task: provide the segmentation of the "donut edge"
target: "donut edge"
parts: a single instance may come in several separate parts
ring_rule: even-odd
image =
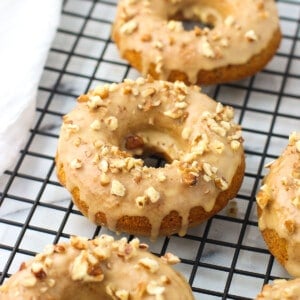
[[[178,81],[183,81],[186,85],[197,84],[207,85],[224,83],[234,81],[241,80],[254,75],[265,67],[270,60],[272,59],[280,45],[282,36],[279,25],[268,45],[259,53],[255,55],[246,63],[237,65],[229,65],[211,70],[199,70],[197,76],[197,83],[191,83],[188,78],[187,74],[179,70],[170,70],[170,74],[166,80],[173,82]],[[142,54],[135,50],[125,50],[122,56],[129,62],[129,64],[143,74],[142,65]],[[153,62],[145,73],[150,75],[155,79],[165,79],[159,77],[161,76],[156,72],[156,66]],[[114,33],[113,39],[120,50],[119,43],[120,38],[117,32]]]
[[[245,158],[243,154],[240,164],[235,173],[228,189],[220,193],[216,200],[214,207],[211,211],[207,212],[200,206],[194,207],[190,209],[189,218],[188,217],[189,223],[188,228],[193,227],[202,223],[216,214],[225,207],[230,200],[235,197],[239,190],[244,177],[245,167]],[[115,230],[118,232],[123,232],[136,235],[146,236],[150,236],[152,227],[148,218],[144,216],[123,216],[117,221]],[[90,219],[88,215],[88,206],[86,202],[80,198],[80,191],[78,187],[74,187],[71,192],[73,202],[83,215],[87,217],[92,222],[99,226],[107,227],[107,219],[105,213],[100,211],[96,213],[93,220]],[[173,210],[162,219],[158,236],[167,236],[178,233],[181,228],[182,219],[177,211]],[[62,162],[57,167],[57,176],[62,185],[66,186],[66,177]],[[56,155],[56,161],[58,161],[58,155]]]

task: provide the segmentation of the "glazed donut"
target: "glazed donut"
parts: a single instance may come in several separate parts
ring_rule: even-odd
[[[240,126],[232,122],[234,112],[231,107],[225,107],[199,92],[198,86],[188,87],[182,82],[171,83],[163,81],[155,81],[151,78],[140,78],[135,81],[129,79],[122,83],[97,87],[85,95],[79,97],[77,106],[64,117],[59,139],[56,158],[57,174],[60,181],[72,194],[74,202],[83,214],[96,224],[106,226],[113,231],[150,236],[155,239],[158,235],[170,235],[174,233],[185,234],[188,227],[202,222],[213,215],[225,206],[229,200],[235,196],[242,182],[244,171],[244,156]],[[164,167],[156,168],[145,165],[141,157],[152,154],[159,154],[168,162]]]
[[[180,262],[178,257],[168,252],[160,258],[147,251],[147,245],[140,243],[138,239],[134,239],[128,243],[126,237],[116,241],[112,236],[103,235],[92,240],[81,237],[72,237],[68,243],[61,243],[46,247],[45,251],[37,255],[30,261],[21,264],[19,271],[11,276],[0,288],[0,300],[50,300],[69,299],[76,300],[83,299],[96,300],[101,299],[106,300],[113,299],[117,300],[142,299],[175,299],[190,300],[194,299],[190,287],[184,278],[169,265]]]
[[[288,145],[278,159],[268,165],[270,169],[268,174],[264,177],[263,183],[257,195],[259,230],[260,229],[270,251],[275,257],[286,269],[290,275],[300,277],[300,133],[295,132],[290,135]]]
[[[119,0],[112,32],[112,37],[120,51],[120,55],[124,58],[143,75],[150,74],[156,79],[173,81],[180,80],[188,84],[212,84],[238,80],[254,74],[263,68],[273,56],[281,42],[281,34],[276,5],[273,0],[227,0],[223,1],[197,0]],[[193,30],[188,31],[184,29],[181,20],[192,20],[201,21],[209,26],[202,29],[196,26]]]
[[[294,299],[295,300],[299,299],[300,291],[300,278],[296,278],[298,279],[289,280],[281,279],[276,279],[272,284],[268,284],[264,286],[260,294],[256,296],[256,300],[290,300]]]

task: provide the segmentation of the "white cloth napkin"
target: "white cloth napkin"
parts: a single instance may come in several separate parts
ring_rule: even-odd
[[[0,175],[15,162],[19,152],[28,138],[29,129],[33,124],[37,91],[39,82],[51,43],[54,37],[59,22],[62,0],[0,0],[0,125]]]

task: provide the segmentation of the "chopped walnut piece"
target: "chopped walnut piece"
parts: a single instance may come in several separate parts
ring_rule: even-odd
[[[153,259],[148,257],[143,257],[145,258],[141,258],[138,262],[138,264],[142,266],[148,270],[152,273],[156,273],[159,269],[159,265],[157,261]]]
[[[73,159],[70,163],[70,167],[73,169],[80,169],[82,166],[82,161],[78,159]]]
[[[210,177],[211,177],[213,173],[212,172],[212,166],[209,164],[204,162],[203,165],[203,169],[206,174]]]
[[[179,31],[183,30],[182,22],[174,21],[175,20],[170,20],[167,24],[167,28],[171,31],[179,32]]]
[[[140,148],[144,146],[144,143],[143,138],[137,135],[131,135],[127,137],[126,137],[125,141],[125,145],[126,149],[130,150]]]
[[[163,182],[166,181],[167,178],[166,175],[165,176],[162,172],[158,172],[157,177],[157,178],[159,182]]]
[[[145,194],[149,199],[152,203],[156,203],[160,198],[160,193],[152,187],[149,187],[145,192]]]
[[[218,102],[216,108],[216,113],[218,114],[223,112],[224,111],[224,107],[222,103]]]
[[[166,110],[168,111],[163,112],[164,115],[173,119],[177,119],[180,118],[183,114],[184,113],[180,110],[174,111],[170,110]]]
[[[163,256],[161,258],[163,261],[171,265],[179,263],[180,261],[179,257],[169,252],[167,253]]]
[[[225,179],[223,178],[215,178],[215,185],[220,189],[223,191],[224,191],[228,189],[229,185]]]
[[[95,94],[101,97],[101,99],[106,99],[108,97],[109,93],[109,87],[106,85],[102,86],[99,86],[95,87],[93,91],[94,93]]]
[[[111,194],[114,195],[121,197],[125,196],[126,190],[126,189],[122,183],[120,181],[116,180],[112,180],[111,189]]]
[[[121,289],[119,291],[118,289],[115,293],[115,297],[116,295],[117,299],[124,300],[128,300],[130,295],[129,296],[129,292],[127,290]]]
[[[98,167],[101,171],[105,173],[107,172],[109,168],[109,164],[107,160],[105,159],[103,159],[99,162]]]
[[[80,128],[80,126],[72,123],[63,123],[63,127],[67,132],[69,134],[75,133],[79,132]]]
[[[138,196],[135,200],[135,204],[136,202],[137,207],[141,209],[145,207],[147,201],[147,197],[145,196]]]
[[[109,258],[111,254],[111,250],[110,247],[106,246],[107,247],[102,246],[98,246],[93,249],[93,254],[96,255],[99,260],[105,260]]]
[[[131,20],[127,22],[122,25],[120,29],[120,33],[130,35],[136,30],[137,30],[138,26],[138,24],[135,20]]]
[[[90,124],[90,128],[96,131],[100,130],[101,128],[101,124],[99,120],[95,120]]]
[[[214,152],[219,153],[217,154],[222,154],[224,150],[225,147],[223,143],[217,140],[214,140],[211,144],[211,146]]]
[[[150,281],[147,286],[146,289],[146,290],[149,295],[153,295],[157,296],[162,295],[165,291],[165,287],[160,285],[159,284],[158,282],[154,281]],[[162,299],[164,298],[160,298],[158,299]]]
[[[79,147],[81,145],[82,139],[79,137],[77,137],[74,141],[74,143],[73,141],[74,146]]]
[[[66,251],[66,247],[62,244],[57,244],[55,245],[54,246],[54,250],[53,248],[54,253],[65,253]]]
[[[104,103],[102,99],[99,95],[95,95],[97,96],[92,96],[90,97],[88,102],[87,103],[88,108],[91,110],[96,109],[103,105]]]
[[[240,142],[236,140],[232,140],[230,144],[232,150],[238,150],[240,147],[241,143]]]
[[[46,278],[47,276],[45,269],[43,264],[39,262],[33,262],[31,266],[31,271],[34,276],[38,279],[41,280]]]
[[[250,42],[257,41],[257,39],[258,39],[256,34],[254,30],[250,30],[246,32],[245,35],[246,39]]]
[[[204,36],[202,37],[201,46],[202,53],[205,57],[210,58],[215,58],[216,55],[211,45],[207,39],[208,38]]]
[[[75,249],[82,250],[87,249],[88,247],[88,239],[83,237],[73,236],[71,236],[70,241],[71,246],[75,248]]]
[[[105,123],[111,131],[115,131],[118,127],[118,119],[116,117],[112,116],[108,117],[104,120]]]
[[[259,191],[256,197],[256,199],[258,206],[262,209],[264,209],[268,204],[271,199],[270,197],[261,190],[262,191]]]
[[[198,176],[195,175],[189,172],[190,173],[185,173],[182,175],[182,179],[183,183],[187,185],[192,186],[196,185],[198,181]]]
[[[104,279],[104,275],[101,268],[99,264],[95,265],[91,265],[88,260],[87,257],[88,254],[86,250],[82,250],[80,253],[74,260],[71,271],[71,276],[72,280],[76,281],[78,280],[86,282],[100,282]]]

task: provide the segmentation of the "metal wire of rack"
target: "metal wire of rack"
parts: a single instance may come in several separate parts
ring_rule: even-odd
[[[276,55],[264,70],[252,77],[242,81],[209,87],[204,89],[211,97],[235,108],[237,121],[242,125],[245,142],[247,167],[243,184],[238,194],[223,211],[202,225],[189,230],[187,236],[181,237],[176,235],[159,239],[155,242],[140,238],[150,245],[150,250],[159,256],[167,251],[175,253],[181,258],[181,263],[176,267],[189,281],[196,299],[252,299],[260,290],[263,284],[276,278],[289,277],[268,252],[259,232],[257,222],[255,196],[265,171],[263,166],[269,161],[277,157],[286,144],[289,132],[300,129],[300,1],[292,0],[278,0],[277,4],[279,9],[283,38],[281,46]],[[69,194],[61,187],[56,178],[54,160],[59,129],[61,124],[61,117],[74,106],[76,97],[98,84],[122,81],[125,77],[134,78],[139,74],[121,59],[114,44],[110,39],[110,32],[116,6],[117,0],[68,0],[64,1],[60,25],[49,55],[39,87],[35,123],[30,131],[27,142],[16,161],[15,166],[0,177],[0,284],[17,270],[21,262],[28,259],[43,249],[45,245],[67,239],[73,234],[86,236],[90,238],[109,231],[104,228],[97,227],[86,220],[72,203]]]

